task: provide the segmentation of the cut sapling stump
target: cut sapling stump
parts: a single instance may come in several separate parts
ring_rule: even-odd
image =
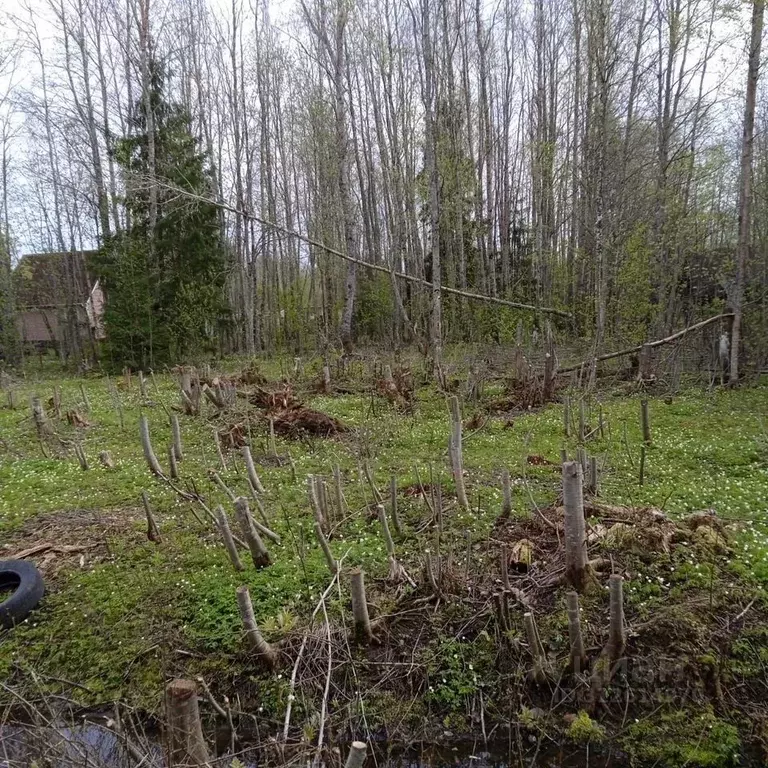
[[[169,475],[171,479],[178,479],[179,475],[177,462],[176,453],[173,443],[170,443],[168,451],[169,471]]]
[[[140,436],[145,459],[152,474],[163,479],[163,472],[154,452],[151,442],[148,421],[146,416],[142,414],[140,418]]]
[[[250,488],[254,494],[264,494],[265,490],[256,471],[249,445],[242,445],[241,452],[245,465]]]
[[[80,443],[75,443],[74,448],[75,454],[78,460],[81,469],[85,471],[89,469],[89,464],[86,455],[82,446]]]
[[[587,658],[585,652],[580,620],[580,609],[578,592],[570,591],[566,595],[566,600],[570,653],[570,665],[572,670],[575,674],[579,674],[581,670],[585,669],[587,664]]]
[[[343,487],[341,471],[339,465],[335,464],[333,468],[334,483],[335,501],[338,517],[341,521],[347,512],[347,507],[343,491]]]
[[[363,768],[366,757],[367,746],[365,742],[353,741],[350,748],[344,768]]]
[[[183,461],[183,449],[180,425],[177,414],[173,413],[171,416],[171,425],[174,455],[177,461]]]
[[[241,561],[237,547],[233,537],[226,513],[222,506],[218,505],[215,510],[217,526],[224,542],[228,555],[233,566],[236,571],[242,571],[246,568]]]
[[[82,382],[79,384],[79,388],[83,402],[83,407],[86,412],[90,412],[91,408],[91,404],[84,386]]]
[[[649,414],[649,405],[647,399],[642,399],[640,404],[641,406],[641,424],[643,441],[646,445],[650,445],[652,443]]]
[[[314,530],[327,564],[332,575],[336,574],[338,570],[338,563],[333,556],[328,542],[320,524],[316,521],[314,524]]]
[[[623,653],[626,641],[624,626],[623,591],[623,577],[618,574],[612,574],[609,578],[609,587],[610,625],[609,630],[608,653],[609,658],[613,662],[619,659]]]
[[[394,542],[392,538],[387,519],[386,511],[383,505],[379,504],[377,507],[377,513],[389,559],[389,570],[388,579],[393,582],[398,583],[406,581],[415,588],[416,584],[396,557]]]
[[[460,406],[458,396],[450,396],[449,405],[451,421],[451,429],[449,449],[458,503],[465,510],[469,509],[469,502],[464,481],[463,466],[462,425]]]
[[[523,615],[525,631],[530,653],[533,660],[532,678],[538,683],[544,682],[547,675],[548,666],[546,656],[540,638],[534,617],[532,612],[527,612]]]
[[[101,451],[99,455],[99,460],[102,466],[107,469],[112,469],[115,467],[115,463],[110,452],[108,451]]]
[[[248,501],[243,497],[238,497],[234,503],[235,514],[239,524],[241,531],[250,551],[255,568],[262,568],[271,565],[271,558],[257,530],[255,522],[252,517],[248,505]]]
[[[565,541],[565,577],[568,584],[579,593],[583,590],[586,584],[588,573],[582,481],[582,468],[580,463],[571,461],[564,464],[562,470],[563,494],[565,513],[564,521]]]
[[[142,490],[142,501],[147,522],[147,536],[148,540],[158,544],[161,540],[160,532],[152,511],[148,494],[146,490]]]
[[[35,425],[38,437],[41,440],[54,434],[53,428],[46,414],[40,397],[36,396],[32,398],[31,408],[32,408],[33,421]]]
[[[392,474],[390,478],[390,506],[393,525],[398,536],[402,536],[402,527],[398,511],[397,480],[396,475]]]
[[[246,633],[247,640],[251,646],[258,654],[267,667],[272,668],[276,666],[278,658],[275,649],[265,640],[260,631],[257,624],[248,588],[247,586],[241,586],[236,589],[238,607]]]
[[[165,693],[169,767],[174,768],[207,768],[210,764],[210,758],[203,734],[198,704],[197,683],[192,680],[177,679],[167,685]]]
[[[504,518],[509,518],[512,511],[512,503],[511,480],[509,470],[505,467],[502,471],[502,509],[501,516]]]
[[[373,637],[371,622],[369,616],[364,579],[364,572],[360,569],[353,569],[350,573],[350,585],[355,638],[359,643],[368,644],[372,641]]]

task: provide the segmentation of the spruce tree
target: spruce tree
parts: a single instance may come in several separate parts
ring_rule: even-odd
[[[148,138],[143,108],[137,103],[131,116],[132,132],[116,142],[115,156],[125,180],[128,227],[105,243],[94,262],[94,269],[101,278],[106,294],[105,321],[107,336],[106,357],[114,367],[129,366],[144,369],[168,362],[178,362],[214,351],[216,337],[229,318],[225,292],[226,254],[221,238],[217,206],[207,201],[215,197],[209,158],[199,150],[192,134],[189,115],[180,107],[164,100],[162,68],[154,63],[152,95],[155,130],[155,157],[158,209],[154,234],[150,230],[150,176],[148,170]]]

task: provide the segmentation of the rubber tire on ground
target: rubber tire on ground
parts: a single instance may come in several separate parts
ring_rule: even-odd
[[[0,603],[0,627],[10,628],[22,622],[38,604],[44,593],[44,583],[40,573],[33,563],[21,560],[0,560],[0,590],[16,587],[7,599]]]

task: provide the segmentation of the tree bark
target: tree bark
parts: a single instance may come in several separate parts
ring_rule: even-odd
[[[736,256],[736,271],[732,299],[734,316],[731,334],[731,352],[729,382],[734,385],[739,379],[739,357],[745,286],[746,270],[751,239],[751,217],[752,199],[751,192],[755,110],[755,105],[760,64],[765,4],[765,0],[753,0],[750,45],[748,59],[748,73],[745,100],[740,167],[740,180],[738,206],[738,242]]]

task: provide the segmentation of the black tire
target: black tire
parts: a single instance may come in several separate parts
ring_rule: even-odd
[[[44,593],[44,585],[42,577],[37,568],[32,563],[21,560],[0,560],[0,591],[10,588],[14,590],[7,599],[0,603],[0,627],[11,628],[23,621],[38,604]]]

